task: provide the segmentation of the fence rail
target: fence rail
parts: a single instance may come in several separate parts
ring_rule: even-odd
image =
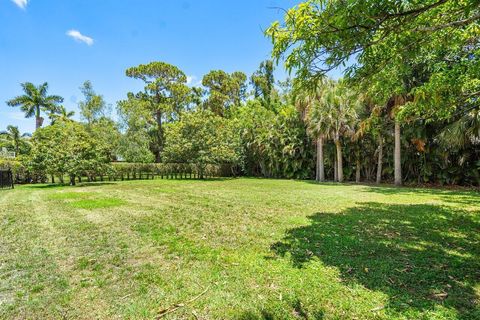
[[[150,164],[135,164],[119,163],[113,165],[114,173],[107,178],[117,180],[141,180],[158,178],[163,179],[200,179],[216,177],[227,177],[232,176],[232,168],[229,164],[224,165],[210,164],[201,166],[187,163],[172,163]]]
[[[230,177],[235,175],[231,165],[227,164],[202,164],[202,165],[191,163],[134,163],[116,162],[105,166],[97,170],[88,171],[88,170],[78,173],[75,177],[75,181],[82,182],[109,181],[138,180],[163,179],[203,179],[223,177]],[[71,179],[67,173],[50,173],[47,169],[39,170],[33,170],[26,164],[19,161],[0,159],[0,170],[11,171],[13,182],[17,184],[54,182],[66,183]]]

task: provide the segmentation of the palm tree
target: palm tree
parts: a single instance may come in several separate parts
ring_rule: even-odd
[[[324,81],[322,80],[317,81],[312,89],[307,90],[300,85],[300,89],[296,89],[297,93],[295,97],[295,106],[300,113],[302,120],[307,124],[307,131],[316,141],[316,182],[325,182],[324,155],[323,150],[324,140],[328,130],[325,126],[324,115],[321,108],[318,108],[318,103],[321,98],[324,85]],[[299,86],[299,83],[294,84]]]
[[[59,106],[56,110],[52,111],[48,115],[51,121],[51,124],[53,124],[57,121],[62,121],[64,122],[73,121],[71,118],[75,115],[75,111],[67,111],[65,107],[63,106]]]
[[[24,139],[24,135],[21,135],[19,129],[15,126],[9,125],[8,127],[7,125],[7,130],[5,131],[0,132],[0,140],[4,141],[5,142],[9,145],[13,147],[14,150],[16,155],[19,155],[21,145],[25,143]]]
[[[443,129],[439,135],[440,141],[443,145],[459,149],[464,148],[480,141],[480,110],[474,109],[467,111],[459,117],[454,121],[449,124]]]
[[[379,105],[372,101],[371,97],[366,96],[366,103],[369,114],[359,125],[356,134],[359,137],[363,137],[365,134],[370,133],[372,137],[376,140],[378,145],[375,154],[377,157],[376,184],[380,184],[382,180],[383,168],[384,146],[384,137],[388,134],[388,130],[387,126],[389,119],[388,115],[387,108]]]
[[[36,121],[36,129],[41,127],[44,119],[40,116],[42,112],[51,112],[57,109],[59,103],[63,103],[63,98],[56,95],[47,95],[48,87],[48,83],[44,83],[38,86],[36,86],[29,82],[20,84],[25,94],[14,98],[8,101],[7,100],[7,105],[14,107],[20,106],[21,110],[25,113],[26,118],[35,117]]]
[[[360,105],[360,101],[354,91],[349,89],[341,82],[333,87],[331,99],[335,102],[332,106],[332,121],[333,119],[332,127],[334,131],[334,140],[337,152],[338,176],[338,181],[342,183],[344,179],[343,174],[343,161],[341,141],[342,136],[347,135],[352,135],[354,132],[353,126],[357,116],[357,110]]]
[[[407,102],[407,98],[402,95],[396,95],[390,99],[388,104],[391,105],[391,116],[394,120],[394,183],[397,187],[402,185],[402,178],[401,155],[401,125],[400,121],[397,117],[397,115],[402,106]]]
[[[360,101],[355,92],[350,89],[342,82],[335,82],[330,80],[325,82],[321,89],[317,91],[318,96],[316,102],[308,115],[309,121],[309,130],[316,133],[319,138],[319,143],[323,144],[323,138],[329,138],[334,141],[336,148],[336,163],[335,167],[337,174],[337,180],[343,183],[343,161],[341,141],[342,137],[353,133],[352,125],[357,116],[357,110],[360,105]]]

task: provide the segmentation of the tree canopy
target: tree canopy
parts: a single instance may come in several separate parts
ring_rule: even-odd
[[[36,87],[33,83],[26,82],[21,84],[24,94],[7,101],[7,105],[14,107],[20,107],[21,111],[25,113],[26,118],[36,117],[36,129],[40,128],[43,124],[44,118],[40,115],[43,113],[56,112],[59,104],[63,102],[63,98],[57,95],[48,95],[48,83],[46,82]]]
[[[136,94],[136,99],[149,102],[143,106],[147,107],[151,117],[156,123],[156,127],[155,132],[157,143],[151,146],[155,154],[156,161],[160,163],[161,155],[164,145],[164,130],[163,125],[164,123],[178,118],[180,112],[188,105],[190,96],[190,88],[186,85],[187,81],[186,75],[177,67],[167,63],[161,62],[151,62],[151,63],[130,68],[126,70],[126,76],[142,80],[145,84],[144,91]],[[124,107],[129,106],[126,103]]]
[[[394,95],[411,95],[412,99],[406,107],[405,113],[426,117],[448,117],[477,103],[480,92],[479,69],[479,61],[480,9],[476,0],[454,1],[441,0],[407,1],[365,1],[311,0],[300,4],[286,12],[284,25],[276,21],[267,31],[273,42],[273,56],[277,59],[285,57],[287,69],[296,71],[299,78],[308,79],[324,76],[327,72],[345,66],[347,78],[366,83],[370,92],[378,98],[378,103],[383,104]]]
[[[59,121],[54,124],[37,130],[33,136],[32,141],[33,145],[30,158],[30,165],[36,170],[41,170],[52,175],[58,175],[62,180],[64,175],[70,176],[70,183],[75,185],[75,178],[78,176],[107,171],[110,160],[108,154],[108,146],[89,134],[85,126],[80,123]]]
[[[90,81],[84,82],[80,90],[84,97],[79,103],[80,121],[74,121],[72,112],[60,105],[62,97],[47,96],[47,83],[37,87],[30,83],[21,84],[25,94],[8,102],[11,106],[20,106],[27,117],[36,116],[38,128],[46,112],[52,124],[35,135],[31,145],[12,128],[0,135],[0,146],[21,154],[31,164],[36,163],[35,174],[47,169],[50,175],[92,175],[88,162],[102,171],[103,160],[137,162],[132,168],[151,167],[166,173],[179,167],[198,168],[203,173],[206,167],[229,168],[233,174],[265,177],[365,182],[424,183],[480,185],[480,45],[479,0],[377,0],[307,0],[285,11],[284,21],[273,23],[265,32],[273,43],[272,60],[263,60],[252,74],[214,69],[204,75],[200,84],[193,85],[181,68],[165,62],[155,61],[128,68],[125,76],[142,81],[144,88],[137,92],[125,92],[125,99],[116,102],[117,117],[111,116],[109,106],[101,94],[95,91]],[[277,63],[284,62],[289,76],[281,81],[275,79]],[[102,158],[96,160],[87,150],[97,149]],[[343,71],[343,77],[329,78]],[[70,156],[74,150],[78,157]]]
[[[167,143],[164,152],[164,157],[167,162],[180,163],[192,163],[198,166],[202,178],[207,164],[237,164],[240,157],[240,137],[235,127],[232,122],[215,114],[208,110],[198,110],[184,115],[180,121],[168,125],[166,132],[166,139]]]

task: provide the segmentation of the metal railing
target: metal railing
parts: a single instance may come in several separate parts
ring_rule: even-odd
[[[11,170],[1,170],[0,168],[0,189],[10,188],[13,189],[14,187],[13,175]]]

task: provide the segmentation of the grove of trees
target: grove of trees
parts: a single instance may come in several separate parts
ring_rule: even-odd
[[[132,163],[181,163],[195,165],[201,174],[208,165],[229,165],[231,174],[275,178],[312,179],[319,181],[391,182],[395,183],[480,185],[480,12],[478,0],[453,1],[444,0],[398,1],[310,0],[286,10],[284,22],[274,22],[265,33],[273,42],[272,60],[263,61],[252,75],[237,71],[212,70],[204,76],[199,87],[187,86],[187,77],[181,69],[168,63],[156,61],[126,69],[126,76],[143,81],[143,91],[126,93],[125,99],[117,102],[115,115],[102,96],[96,93],[91,82],[87,81],[80,88],[85,98],[79,103],[80,121],[72,120],[74,115],[63,107],[61,97],[48,94],[48,85],[21,84],[24,94],[7,102],[9,106],[20,107],[27,117],[35,117],[37,129],[32,137],[24,136],[13,126],[0,134],[0,146],[16,152],[27,169],[53,178],[68,176],[72,184],[80,177],[94,178],[95,173],[114,170],[110,163],[117,161]],[[284,62],[293,77],[278,82],[274,77],[276,65]],[[331,70],[344,69],[344,77],[336,80],[328,77]],[[47,115],[52,123],[44,126],[43,115]]]

